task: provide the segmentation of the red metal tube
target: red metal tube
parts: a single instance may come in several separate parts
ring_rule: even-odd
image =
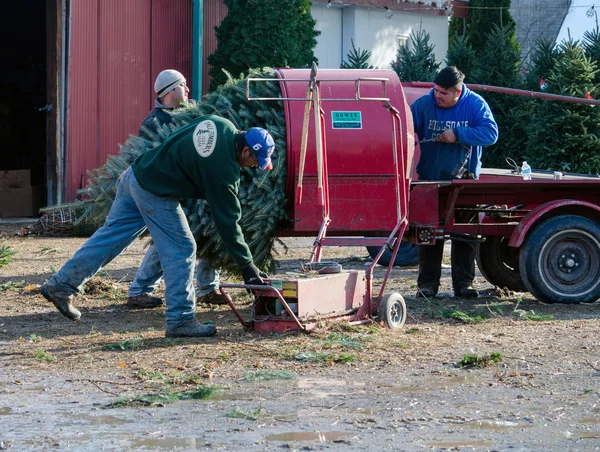
[[[539,98],[571,103],[576,103],[594,105],[600,105],[600,100],[581,98],[576,97],[532,91],[501,87],[489,85],[469,84],[465,85],[470,89],[480,91],[495,92],[499,93]],[[402,86],[409,86],[419,88],[433,88],[434,84],[431,82],[403,82]]]

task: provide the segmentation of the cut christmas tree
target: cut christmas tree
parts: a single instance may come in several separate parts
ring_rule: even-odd
[[[268,172],[258,169],[245,169],[240,182],[238,197],[242,206],[242,216],[240,224],[256,265],[264,269],[270,268],[273,263],[272,249],[278,223],[285,219],[286,144],[287,140],[283,105],[282,101],[249,101],[246,97],[245,78],[235,79],[228,74],[227,82],[205,97],[203,101],[174,111],[172,122],[159,128],[156,134],[152,134],[150,141],[132,135],[120,148],[119,154],[110,157],[104,166],[89,173],[88,186],[80,192],[85,201],[46,208],[46,223],[49,228],[56,219],[66,218],[75,212],[75,219],[71,224],[75,227],[92,230],[102,225],[111,207],[116,191],[119,176],[133,161],[137,156],[161,143],[172,134],[201,116],[211,114],[227,118],[240,130],[246,130],[251,127],[262,127],[268,130],[275,140],[275,152],[272,157],[273,169]],[[229,256],[211,218],[210,207],[203,199],[183,199],[181,203],[198,246],[198,255],[210,260],[214,267],[237,273],[238,267]],[[282,97],[273,69],[266,68],[261,70],[250,70],[248,77],[273,78],[273,82],[257,83],[252,85],[251,97]],[[65,227],[65,221],[60,226]]]

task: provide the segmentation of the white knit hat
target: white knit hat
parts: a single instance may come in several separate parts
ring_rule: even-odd
[[[154,87],[155,91],[159,98],[161,98],[181,84],[186,82],[185,77],[179,72],[177,70],[167,69],[159,73],[156,79]]]

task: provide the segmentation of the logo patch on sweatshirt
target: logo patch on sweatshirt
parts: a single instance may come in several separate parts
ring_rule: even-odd
[[[193,134],[193,144],[198,154],[202,157],[208,157],[213,153],[216,146],[217,138],[217,129],[215,123],[210,120],[204,120],[197,125]]]

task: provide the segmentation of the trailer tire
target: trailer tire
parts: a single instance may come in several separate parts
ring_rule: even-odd
[[[413,266],[418,264],[418,246],[412,243],[402,241],[394,262],[394,266]],[[386,249],[379,260],[378,264],[387,267],[391,260],[392,252]],[[381,247],[373,246],[367,246],[367,251],[373,260],[377,255]]]
[[[501,288],[506,288],[513,291],[522,292],[528,291],[521,277],[519,266],[519,259],[520,249],[508,246],[509,239],[505,237],[494,236],[487,237],[485,241],[479,244],[477,256],[477,264],[480,271],[486,280],[492,284]]]
[[[397,329],[402,327],[406,320],[407,311],[405,302],[402,296],[397,293],[392,293],[382,298],[382,299],[377,312],[377,320],[384,323],[389,329]]]
[[[594,302],[600,298],[600,225],[584,217],[572,215],[561,215],[546,220],[530,231],[521,250],[519,267],[524,284],[537,299],[550,303],[569,303]]]

